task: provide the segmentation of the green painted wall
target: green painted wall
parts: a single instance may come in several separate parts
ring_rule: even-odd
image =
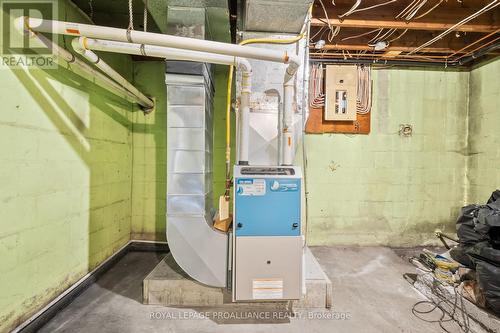
[[[219,196],[224,195],[225,191],[225,160],[226,138],[226,110],[227,92],[228,66],[224,66],[216,66],[214,82],[215,86],[214,107],[214,130],[213,134],[214,144],[213,167],[213,175],[214,207],[218,207]],[[231,111],[231,154],[232,160],[231,165],[233,165],[236,150],[235,143],[235,113]]]
[[[0,333],[9,330],[44,305],[125,244],[130,238],[131,204],[132,150],[131,120],[133,108],[131,104],[75,74],[72,69],[65,65],[56,70],[18,70],[2,69],[0,75],[0,100],[2,104],[0,117],[0,213]],[[132,63],[129,57],[105,55],[106,60],[128,78],[132,79]],[[70,21],[86,22],[69,4],[60,1],[59,16]]]
[[[350,135],[338,134],[306,135],[307,167],[308,215],[307,239],[310,245],[335,244],[365,244],[408,245],[424,244],[433,238],[432,233],[436,227],[448,232],[454,232],[454,222],[460,207],[464,204],[466,184],[465,175],[467,152],[467,124],[468,86],[469,72],[402,69],[383,69],[373,71],[373,101],[371,133],[367,135]],[[410,137],[401,137],[398,133],[400,124],[412,124],[414,134]]]
[[[140,113],[134,114],[132,136],[133,154],[132,201],[132,222],[131,239],[137,239],[165,241],[166,235],[166,149],[166,102],[165,67],[163,62],[146,61],[148,62],[134,62],[134,75],[136,86],[145,93],[156,97],[157,109],[152,114],[145,116]],[[215,70],[214,81],[215,94],[214,99],[214,151],[213,165],[214,175],[213,181],[214,193],[214,206],[218,206],[218,197],[224,193],[225,187],[225,114],[228,66],[216,66]],[[234,113],[232,113],[232,148],[234,153]]]
[[[467,176],[470,185],[467,197],[467,203],[485,203],[494,189],[500,188],[500,83],[500,60],[485,64],[472,70],[470,74],[469,99],[469,133],[468,137],[469,145],[468,171]]]
[[[166,119],[166,99],[165,66],[164,61],[146,61],[144,62],[134,62],[134,76],[136,87],[148,95],[155,96],[156,100],[156,109],[151,114],[135,113],[133,117],[132,136],[133,155],[132,200],[132,216],[131,239],[157,240],[165,241],[166,219]]]

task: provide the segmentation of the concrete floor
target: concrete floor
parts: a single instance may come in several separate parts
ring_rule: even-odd
[[[257,312],[246,312],[250,309],[235,308],[231,309],[197,309],[200,310],[141,305],[142,280],[164,256],[156,253],[134,252],[128,254],[93,285],[83,293],[44,327],[40,332],[224,332],[233,332],[238,328],[241,333],[250,332],[435,332],[440,332],[439,325],[422,321],[412,315],[411,308],[417,301],[425,299],[403,277],[403,273],[414,273],[414,268],[401,258],[401,253],[385,247],[317,247],[311,249],[333,283],[333,308],[329,310],[298,310],[295,318],[289,318],[286,313],[277,313],[272,310],[264,310],[258,313],[260,320],[248,319],[243,317],[255,316]],[[211,318],[200,318],[205,310]]]

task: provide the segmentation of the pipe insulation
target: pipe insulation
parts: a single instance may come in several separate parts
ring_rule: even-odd
[[[20,17],[16,19],[18,25],[40,32],[89,37],[99,39],[168,47],[226,55],[289,64],[287,72],[294,75],[300,65],[300,60],[298,56],[284,52],[272,50],[213,41],[155,33],[101,26],[60,21],[39,19],[30,17]]]
[[[98,84],[105,89],[110,91],[116,95],[129,101],[140,104],[139,98],[105,75],[78,58],[70,52],[55,43],[44,36],[38,33],[30,31],[30,38],[37,38],[41,43],[54,50],[57,58],[63,60],[71,66],[75,66],[84,73],[80,74],[76,73],[88,80],[89,78],[81,74],[86,74],[90,76]]]
[[[81,37],[77,39],[82,46],[89,50],[127,54],[155,57],[172,60],[179,60],[205,62],[215,64],[240,66],[244,71],[251,71],[250,63],[246,59],[233,56],[224,55],[204,52],[185,50],[175,48],[140,44],[105,40]]]
[[[87,49],[85,46],[85,41],[81,38],[76,38],[72,40],[72,46],[75,51],[80,54],[90,62],[122,86],[133,94],[139,100],[139,104],[143,107],[145,112],[151,111],[154,107],[154,102],[150,98],[146,96],[142,93],[129,82],[120,74],[105,62],[96,54],[92,51]]]
[[[149,56],[163,58],[173,60],[181,60],[205,62],[224,65],[231,65],[242,69],[242,85],[240,111],[240,120],[239,129],[240,133],[239,152],[239,164],[248,164],[249,146],[249,129],[250,107],[251,81],[251,67],[250,63],[247,59],[232,56],[186,50],[182,50],[174,48],[112,41],[94,39],[92,38],[80,37],[74,40],[74,44],[84,49],[127,54],[131,54]]]

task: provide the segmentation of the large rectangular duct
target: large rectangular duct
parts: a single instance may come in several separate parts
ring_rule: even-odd
[[[176,62],[167,62],[167,173],[167,238],[170,250],[176,261],[183,270],[199,282],[216,287],[226,286],[227,248],[227,235],[212,228],[213,212],[212,175],[213,151],[213,85],[207,65],[202,63]]]
[[[308,9],[313,1],[309,0],[241,0],[240,3],[244,5],[240,7],[243,12],[243,17],[241,30],[250,31],[272,32],[291,33],[299,33],[303,25]]]

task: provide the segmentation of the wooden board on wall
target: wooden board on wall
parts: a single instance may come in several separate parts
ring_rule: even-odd
[[[357,114],[357,117],[355,121],[328,121],[324,119],[324,115],[323,108],[310,108],[308,120],[307,120],[305,129],[306,133],[314,134],[331,133],[360,134],[369,134],[371,125],[371,112],[367,114]]]

